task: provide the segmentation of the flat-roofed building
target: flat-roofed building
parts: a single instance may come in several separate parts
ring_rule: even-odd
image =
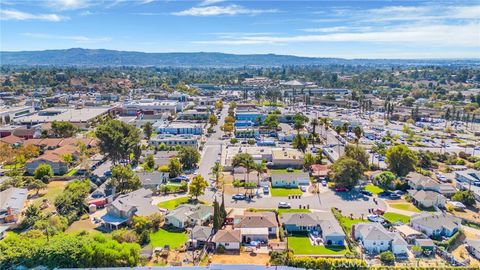
[[[34,107],[28,106],[20,106],[18,107],[0,107],[0,124],[7,124],[11,122],[15,119],[35,112]]]
[[[161,101],[152,99],[145,99],[141,100],[138,100],[127,102],[122,105],[121,112],[122,115],[135,115],[140,112],[153,112],[153,114],[163,113],[165,112],[176,113],[182,111],[184,104],[181,102],[170,100],[165,100]]]
[[[171,122],[157,121],[153,126],[156,131],[160,134],[188,134],[199,135],[203,134],[203,129],[202,125],[193,123],[185,122]]]
[[[33,114],[15,119],[13,122],[30,126],[42,123],[50,123],[56,121],[70,122],[75,125],[79,128],[87,128],[91,122],[97,119],[104,118],[108,113],[116,108],[116,106],[100,106],[98,107],[86,107],[82,108],[64,107],[55,107],[46,109]]]
[[[188,146],[196,148],[198,147],[199,136],[194,135],[190,134],[180,134],[176,135],[172,134],[160,134],[150,140],[150,144],[155,146],[159,145],[164,144],[168,146],[176,146],[174,145]]]
[[[303,167],[303,163],[304,155],[300,151],[295,149],[284,148],[282,149],[276,149],[272,150],[272,158],[273,166],[277,168],[299,168]]]

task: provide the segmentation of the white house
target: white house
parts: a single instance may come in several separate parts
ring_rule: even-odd
[[[410,222],[411,227],[428,235],[429,236],[445,236],[449,237],[453,235],[460,228],[461,224],[461,219],[457,218],[452,215],[443,213],[428,213],[424,212],[412,216]]]
[[[272,187],[291,187],[289,188],[297,187],[300,185],[309,185],[310,181],[310,177],[308,173],[303,171],[297,172],[281,172],[273,171],[271,175],[272,183]]]
[[[215,243],[216,248],[222,246],[227,250],[238,250],[240,249],[241,237],[241,231],[239,230],[219,230],[213,237],[212,242]]]
[[[429,191],[423,190],[409,190],[408,192],[409,194],[415,202],[423,206],[428,208],[431,207],[444,207],[446,203],[447,199],[446,197],[439,193],[433,191],[427,190]]]
[[[359,223],[353,226],[353,232],[355,240],[359,241],[364,249],[369,253],[375,254],[380,253],[384,251],[391,250],[395,254],[406,254],[408,249],[408,245],[406,241],[402,238],[400,234],[387,231],[380,223]]]

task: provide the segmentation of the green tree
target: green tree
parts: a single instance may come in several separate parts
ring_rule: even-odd
[[[145,136],[146,139],[149,140],[150,140],[151,137],[153,133],[153,126],[151,122],[147,122],[141,127],[143,128],[143,132]]]
[[[308,139],[304,136],[300,134],[297,134],[294,138],[292,143],[293,147],[294,147],[304,153],[308,147]]]
[[[218,119],[215,114],[210,114],[209,118],[208,119],[208,123],[212,126],[213,126],[217,125],[218,121]]]
[[[116,192],[122,193],[135,190],[141,187],[141,183],[138,176],[135,174],[129,165],[125,166],[126,165],[114,165],[111,167],[112,177],[111,175],[110,185],[116,189]]]
[[[70,223],[78,219],[85,212],[86,208],[85,201],[89,193],[90,189],[90,182],[87,180],[82,181],[78,180],[74,180],[67,185],[62,193],[58,196],[56,198],[54,202],[55,208],[56,206],[57,213],[67,218]]]
[[[139,158],[140,148],[140,133],[138,129],[133,126],[118,120],[109,120],[106,124],[98,126],[95,133],[96,136],[99,140],[99,145],[100,151],[111,159],[116,164],[121,161],[125,160],[130,162],[132,154],[135,158]]]
[[[143,216],[134,216],[132,219],[132,227],[135,231],[137,234],[141,234],[144,231],[149,231],[153,228],[153,224],[151,220],[147,217]]]
[[[473,191],[469,190],[464,190],[466,191],[458,191],[452,196],[452,200],[461,202],[466,205],[468,206],[472,206],[475,205],[475,197]]]
[[[200,160],[200,154],[198,150],[192,147],[183,147],[179,150],[178,155],[179,161],[183,164],[183,169],[188,170],[195,168]]]
[[[304,156],[303,164],[305,169],[311,168],[309,167],[314,164],[315,164],[315,157],[310,153],[306,153]]]
[[[279,124],[278,120],[278,116],[275,114],[270,114],[272,113],[268,114],[263,122],[263,125],[271,129],[275,129],[277,128]]]
[[[374,181],[376,182],[378,186],[384,189],[390,189],[392,186],[396,178],[396,177],[392,172],[388,171],[385,171],[379,174],[374,177]]]
[[[395,261],[395,257],[393,253],[390,251],[385,251],[381,253],[380,254],[380,259],[383,264],[388,265],[394,265]]]
[[[332,177],[331,177],[337,186],[350,188],[356,185],[363,174],[363,165],[358,161],[348,157],[343,156],[332,164],[331,169]]]
[[[54,175],[53,169],[52,168],[49,164],[46,163],[38,165],[34,172],[34,178],[43,180],[45,177],[50,178]]]
[[[35,179],[28,184],[28,189],[31,189],[36,190],[36,195],[38,195],[39,191],[46,188],[47,186],[48,185],[39,179]]]
[[[189,186],[189,193],[190,195],[195,197],[195,199],[198,199],[198,195],[199,196],[203,195],[205,190],[208,185],[207,181],[200,175],[196,175],[192,180]]]
[[[311,132],[312,138],[312,143],[314,147],[315,145],[315,141],[317,137],[316,128],[316,127],[320,125],[320,123],[318,119],[317,118],[313,118],[310,123],[310,124],[312,127],[312,134]]]
[[[364,169],[368,168],[369,160],[369,156],[366,152],[364,148],[360,147],[355,147],[351,145],[347,145],[345,148],[345,156],[346,156],[355,160],[359,161],[364,167]]]
[[[253,159],[252,155],[251,155],[247,153],[239,153],[235,155],[232,161],[232,167],[235,168],[240,167],[244,167],[246,170],[246,177],[248,183],[248,181],[250,172],[254,169],[255,163]]]
[[[222,228],[222,219],[220,213],[220,208],[215,196],[213,206],[214,210],[213,215],[213,229],[215,232]]]
[[[72,137],[76,134],[78,130],[76,126],[73,124],[69,122],[61,121],[53,121],[51,125],[51,129],[54,136],[56,137],[63,138]]]
[[[153,154],[149,154],[145,159],[144,164],[144,169],[148,171],[154,170],[155,168],[155,160]]]
[[[418,160],[417,156],[414,151],[410,150],[406,145],[397,145],[391,147],[387,149],[386,154],[387,161],[389,170],[393,172],[399,176],[406,176],[410,172],[414,170]]]
[[[359,126],[355,126],[353,129],[353,131],[356,137],[356,143],[358,147],[358,145],[360,140],[363,134],[363,131],[361,127]]]
[[[169,172],[169,176],[170,178],[174,178],[178,176],[183,172],[181,163],[180,162],[177,157],[174,157],[169,160],[168,168]]]
[[[218,187],[222,179],[223,167],[220,162],[215,162],[214,166],[211,169],[211,173],[213,176],[215,180],[215,186]]]

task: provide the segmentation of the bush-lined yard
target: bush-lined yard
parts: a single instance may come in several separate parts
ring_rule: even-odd
[[[174,249],[180,247],[187,241],[188,237],[188,235],[184,232],[176,232],[168,231],[164,229],[159,229],[158,231],[150,234],[150,245],[154,247],[164,247],[164,245],[169,245],[170,249]]]

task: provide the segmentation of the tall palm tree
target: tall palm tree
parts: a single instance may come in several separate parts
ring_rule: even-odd
[[[359,126],[355,126],[353,129],[353,131],[357,139],[356,142],[358,148],[359,141],[362,135],[363,135],[363,131],[361,127]]]
[[[211,174],[214,176],[215,180],[215,187],[218,187],[220,182],[223,170],[223,166],[219,163],[221,162],[215,162],[214,166],[211,169]]]
[[[297,132],[298,135],[300,131],[304,127],[302,121],[298,120],[297,121],[296,120],[294,124],[294,128]]]
[[[317,118],[313,118],[310,123],[312,127],[312,144],[314,148],[315,146],[316,130],[316,128],[319,124],[319,122]]]
[[[259,186],[260,174],[266,172],[266,164],[263,160],[261,163],[255,163],[253,170],[257,172],[257,186]]]

